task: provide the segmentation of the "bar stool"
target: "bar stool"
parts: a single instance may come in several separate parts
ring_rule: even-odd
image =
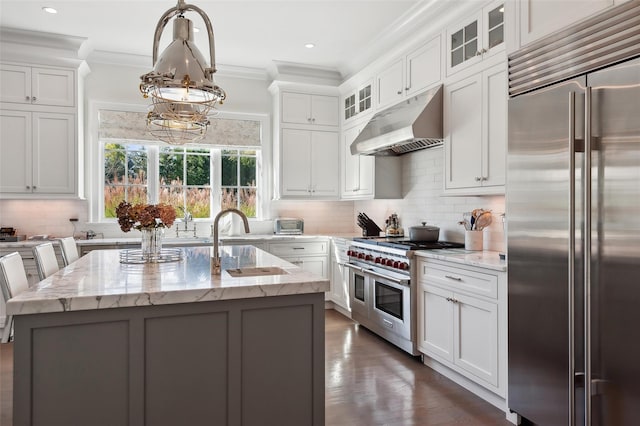
[[[41,244],[33,248],[33,252],[40,280],[42,280],[51,275],[59,270],[59,267],[52,242],[47,243]]]
[[[66,237],[58,239],[61,249],[64,265],[67,266],[71,263],[79,259],[79,255],[74,237]]]
[[[0,286],[5,302],[28,288],[29,286],[22,259],[18,252],[13,252],[0,258]],[[0,343],[5,343],[9,342],[13,326],[13,317],[7,315],[6,318],[2,336],[1,335]]]

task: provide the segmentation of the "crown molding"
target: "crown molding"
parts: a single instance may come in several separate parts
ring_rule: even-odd
[[[317,84],[333,86],[338,86],[343,80],[341,73],[336,69],[291,62],[273,60],[273,65],[269,70],[269,77],[275,81],[288,81],[296,83],[309,84]]]
[[[46,64],[46,65],[69,66],[78,67],[83,63],[88,51],[87,38],[74,36],[2,27],[0,31],[0,57],[5,61]]]
[[[91,64],[102,64],[141,68],[142,72],[147,72],[153,68],[152,56],[129,54],[116,52],[112,52],[96,50],[92,52],[86,60]],[[268,76],[267,71],[262,69],[236,66],[220,64],[216,64],[217,68],[216,76],[257,80],[267,80]]]

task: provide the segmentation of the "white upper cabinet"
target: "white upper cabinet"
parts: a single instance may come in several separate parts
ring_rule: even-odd
[[[269,89],[274,95],[274,108],[276,125],[274,129],[274,194],[276,198],[287,199],[338,199],[340,194],[340,141],[339,124],[340,108],[337,88],[306,85],[286,82],[274,82]]]
[[[358,86],[357,90],[350,91],[342,97],[343,101],[342,105],[343,107],[342,112],[343,110],[342,118],[344,122],[350,121],[350,120],[361,117],[373,111],[372,107],[373,107],[373,80],[369,80]]]
[[[75,72],[71,70],[13,65],[7,64],[0,64],[0,98],[1,102],[22,104],[75,107]]]
[[[0,110],[0,171],[0,194],[48,194],[73,195],[76,191],[76,165],[75,114]]]
[[[441,38],[438,36],[406,56],[406,67],[405,92],[408,97],[419,93],[441,80]]]
[[[283,128],[281,136],[281,164],[280,168],[281,182],[280,194],[284,198],[329,198],[337,199],[339,195],[339,147],[338,132],[321,131]]]
[[[504,1],[500,0],[489,4],[481,9],[476,13],[462,20],[458,24],[447,29],[447,75],[449,76],[456,72],[472,66],[492,56],[505,50],[504,37]]]
[[[342,136],[342,179],[341,198],[348,199],[371,198],[373,194],[374,166],[374,156],[352,155],[350,147],[352,143],[358,135],[364,126],[364,123],[350,128],[343,131]]]
[[[282,109],[281,116],[281,122],[288,124],[305,124],[321,126],[339,126],[339,114],[338,97],[332,96],[287,92],[282,92],[282,100],[281,105]]]
[[[507,77],[505,64],[499,64],[472,76],[445,87],[445,161],[445,192],[453,194],[498,194],[504,192],[506,151]]]
[[[377,94],[376,105],[378,109],[394,104],[406,98],[419,93],[441,80],[441,40],[438,36],[425,44],[392,62],[377,74],[376,81],[376,90]]]
[[[341,170],[342,182],[340,194],[341,199],[349,200],[360,199],[397,199],[402,198],[401,186],[402,178],[402,162],[400,156],[386,156],[352,155],[350,147],[366,123],[360,123],[342,131],[341,146]]]
[[[378,108],[383,108],[389,105],[396,103],[404,98],[404,67],[405,63],[402,57],[391,64],[378,74],[377,79],[377,101],[376,103]]]

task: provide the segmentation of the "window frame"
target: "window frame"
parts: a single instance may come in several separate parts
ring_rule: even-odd
[[[197,222],[211,222],[221,207],[221,153],[223,149],[256,150],[256,217],[249,220],[263,220],[269,213],[269,206],[273,191],[271,187],[274,179],[266,171],[271,169],[272,144],[269,114],[263,114],[228,112],[218,111],[218,117],[228,119],[251,120],[260,122],[261,146],[218,146],[193,144],[193,148],[203,148],[210,149],[211,154],[210,158],[212,170],[211,177],[211,217],[194,219]],[[114,139],[101,140],[99,134],[99,110],[109,110],[127,112],[146,112],[148,106],[92,101],[89,105],[88,142],[84,151],[79,153],[80,157],[84,157],[86,162],[80,162],[80,173],[85,175],[84,186],[80,193],[84,195],[86,187],[86,197],[90,204],[89,219],[88,224],[117,224],[117,219],[104,217],[104,143],[119,143]],[[159,185],[159,155],[161,146],[172,146],[158,141],[142,141],[133,139],[129,142],[147,146],[148,166],[148,185],[149,203],[158,203]],[[98,167],[91,166],[97,163]]]

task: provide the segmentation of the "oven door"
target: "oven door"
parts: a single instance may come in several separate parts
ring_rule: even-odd
[[[409,281],[402,279],[396,279],[364,271],[369,275],[372,306],[369,318],[381,327],[401,336],[406,339],[411,340],[411,302]]]
[[[349,300],[353,319],[361,321],[368,318],[371,304],[370,299],[370,287],[367,274],[363,272],[361,267],[349,263],[345,264],[349,269]]]

